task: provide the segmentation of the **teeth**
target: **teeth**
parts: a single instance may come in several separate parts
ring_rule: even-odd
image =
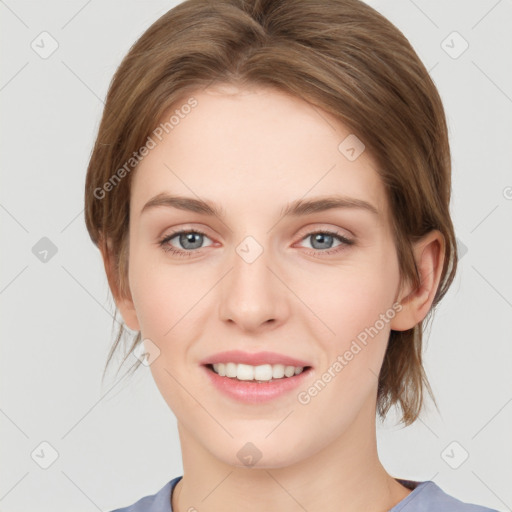
[[[219,363],[213,364],[213,370],[219,375],[246,381],[270,382],[274,379],[280,379],[284,377],[290,377],[302,373],[303,367],[286,366],[281,364],[272,365],[267,364],[256,366],[229,362],[227,363]]]

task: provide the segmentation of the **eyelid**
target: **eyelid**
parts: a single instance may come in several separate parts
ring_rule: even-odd
[[[325,233],[341,237],[351,241],[355,241],[355,236],[352,232],[345,228],[341,228],[337,226],[320,225],[316,228],[309,226],[307,226],[301,229],[296,236],[301,241],[308,236],[319,233]],[[195,232],[205,236],[213,241],[212,237],[207,233],[208,229],[194,227],[193,224],[186,224],[184,225],[180,225],[175,228],[171,228],[171,232],[165,235],[158,236],[159,240],[166,238],[173,237],[184,232]]]
[[[340,242],[337,246],[327,249],[321,250],[322,249],[307,248],[310,252],[307,254],[312,254],[316,257],[321,257],[327,255],[337,254],[350,246],[355,245],[355,239],[347,237],[341,233],[334,230],[326,229],[320,229],[316,230],[308,231],[305,235],[300,238],[299,242],[302,242],[313,236],[317,234],[326,234],[336,239]]]
[[[158,238],[159,242],[166,240],[170,240],[181,234],[195,233],[201,235],[215,243],[212,237],[207,234],[206,231],[200,228],[190,228],[186,226],[182,228],[177,228],[166,234],[162,235]]]
[[[296,236],[301,236],[301,240],[305,236],[317,233],[319,232],[324,233],[336,234],[338,236],[342,236],[347,239],[355,239],[356,235],[352,232],[346,228],[329,224],[316,223],[315,222],[313,226],[309,225],[299,230],[299,234]],[[303,235],[300,234],[303,233]]]

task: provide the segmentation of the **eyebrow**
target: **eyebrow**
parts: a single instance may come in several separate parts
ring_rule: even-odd
[[[305,200],[301,199],[293,201],[284,207],[281,211],[281,217],[294,216],[292,217],[302,216],[338,208],[355,209],[359,209],[367,211],[379,217],[379,211],[375,206],[363,200],[339,195],[333,195]],[[182,196],[171,195],[164,193],[160,193],[152,198],[145,204],[140,213],[141,215],[146,211],[153,208],[162,206],[169,207],[216,217],[222,220],[225,218],[225,212],[223,208],[214,202]]]

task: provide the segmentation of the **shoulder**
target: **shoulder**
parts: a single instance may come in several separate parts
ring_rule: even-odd
[[[110,512],[172,512],[171,503],[170,499],[172,491],[175,486],[182,477],[183,476],[179,476],[165,484],[157,493],[143,497],[133,504],[129,506],[113,510]]]
[[[403,510],[403,512],[497,512],[499,511],[482,506],[461,501],[443,491],[437,484],[432,481],[426,481],[422,482],[418,482],[409,495],[388,512],[398,512]]]

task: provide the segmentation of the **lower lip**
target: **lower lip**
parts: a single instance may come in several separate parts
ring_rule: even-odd
[[[219,375],[205,365],[203,368],[216,388],[228,396],[238,401],[246,403],[264,403],[283,395],[298,387],[310,373],[312,369],[311,367],[299,374],[292,377],[285,377],[268,382],[242,381],[234,378],[224,377]]]

